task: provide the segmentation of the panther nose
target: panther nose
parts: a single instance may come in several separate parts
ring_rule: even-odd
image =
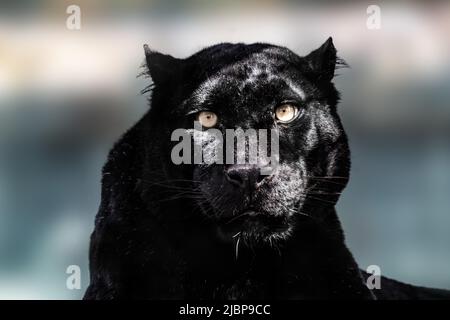
[[[267,176],[261,175],[261,170],[259,166],[253,165],[233,165],[225,170],[225,175],[227,179],[230,183],[243,189],[257,188],[262,181]]]

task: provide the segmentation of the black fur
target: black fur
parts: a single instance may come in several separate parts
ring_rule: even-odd
[[[348,142],[336,110],[339,96],[332,82],[337,67],[346,65],[336,55],[336,51],[330,37],[321,47],[305,57],[298,56],[286,48],[265,44],[220,44],[205,49],[186,59],[177,59],[145,48],[148,72],[155,84],[146,91],[151,91],[151,110],[115,144],[103,169],[102,198],[91,240],[90,257],[91,282],[84,299],[253,299],[408,299],[449,297],[449,292],[411,286],[383,277],[380,290],[369,290],[365,284],[366,274],[360,271],[345,243],[343,233],[334,207],[348,180],[350,167]],[[169,138],[175,128],[193,128],[193,113],[203,110],[213,110],[219,117],[218,129],[233,128],[278,129],[280,140],[280,162],[278,170],[269,177],[255,177],[261,184],[254,189],[249,177],[255,167],[245,167],[244,177],[250,181],[244,188],[228,182],[228,174],[238,165],[174,165],[170,158],[171,150],[175,143]],[[301,111],[300,116],[290,124],[275,123],[273,109],[285,100],[297,105]],[[249,210],[258,215],[251,217],[245,213]]]

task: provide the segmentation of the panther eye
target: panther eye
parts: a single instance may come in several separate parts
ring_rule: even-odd
[[[217,115],[213,112],[209,111],[202,111],[197,114],[197,119],[203,127],[210,128],[216,125],[218,119]]]
[[[289,104],[282,104],[275,109],[275,115],[276,119],[282,122],[286,123],[291,121],[294,120],[297,116],[299,112],[298,108],[296,106]]]

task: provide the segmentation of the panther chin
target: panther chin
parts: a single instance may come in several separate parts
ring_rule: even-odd
[[[224,241],[229,242],[239,239],[250,245],[254,245],[267,243],[271,244],[275,241],[279,240],[281,241],[287,239],[290,235],[293,228],[289,217],[281,215],[276,215],[257,211],[253,208],[249,208],[230,218],[218,220],[217,228],[219,237]]]

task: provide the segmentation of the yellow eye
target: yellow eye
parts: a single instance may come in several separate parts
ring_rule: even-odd
[[[298,114],[298,108],[292,105],[288,104],[284,104],[279,106],[275,109],[275,118],[281,122],[288,122],[293,120]]]
[[[209,111],[202,111],[198,113],[197,118],[197,119],[203,127],[210,128],[216,125],[218,119],[217,115],[213,112]]]

